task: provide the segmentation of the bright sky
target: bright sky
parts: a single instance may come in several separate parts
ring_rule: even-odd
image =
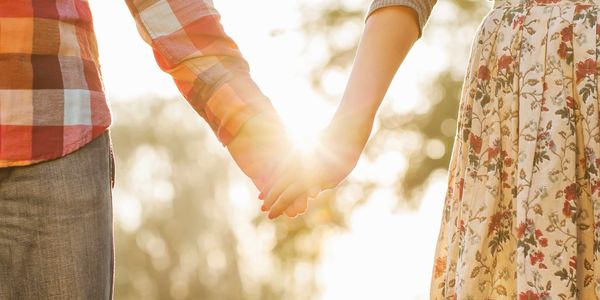
[[[321,299],[428,299],[429,281],[445,189],[445,174],[441,174],[433,183],[419,210],[411,213],[396,213],[392,209],[396,202],[392,187],[382,187],[369,202],[352,216],[350,231],[333,236],[326,241],[318,274],[322,291]],[[334,109],[311,90],[307,78],[311,66],[309,58],[303,57],[303,39],[297,28],[300,18],[299,7],[301,0],[266,0],[258,1],[236,0],[214,0],[223,17],[222,21],[227,32],[235,39],[251,66],[253,76],[261,88],[271,99],[289,125],[297,130],[310,133],[325,125]],[[178,92],[170,78],[159,70],[149,48],[138,35],[135,25],[123,1],[91,1],[100,49],[103,75],[109,101],[123,101],[148,95],[177,96]],[[397,113],[418,107],[419,83],[433,74],[448,60],[443,55],[443,50],[418,43],[402,67],[389,91],[390,95],[401,95],[401,100],[387,104]],[[354,176],[367,176],[381,174],[376,162],[369,162],[362,159]],[[338,94],[342,93],[346,74],[341,78],[333,78],[326,85]],[[241,211],[258,209],[255,200],[249,199],[247,203],[233,203]],[[394,174],[406,164],[396,155],[390,166],[396,166],[389,173]],[[253,192],[236,190],[237,196],[241,193],[254,196]],[[274,29],[283,33],[276,36],[271,34]]]

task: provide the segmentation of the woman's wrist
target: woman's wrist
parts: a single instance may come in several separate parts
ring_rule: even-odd
[[[374,118],[374,114],[365,113],[365,111],[351,110],[340,110],[335,115],[327,131],[326,140],[339,144],[352,149],[347,149],[354,153],[359,148],[361,152],[370,135],[373,126]]]
[[[351,128],[362,127],[367,126],[371,127],[375,119],[376,111],[367,106],[361,105],[341,105],[334,115],[332,123],[334,122],[337,123],[342,124]]]

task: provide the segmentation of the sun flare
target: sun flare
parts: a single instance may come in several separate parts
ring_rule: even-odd
[[[290,134],[290,138],[293,144],[295,150],[303,154],[309,154],[318,148],[320,144],[319,137],[320,130],[311,130],[303,129],[299,130],[296,128],[292,128],[288,127],[288,133]]]
[[[320,143],[320,135],[327,126],[333,113],[333,107],[329,104],[317,100],[309,99],[312,97],[298,97],[298,99],[290,99],[288,98],[286,102],[275,100],[274,104],[277,110],[286,129],[289,138],[293,144],[295,150],[302,154],[309,154],[318,148]]]

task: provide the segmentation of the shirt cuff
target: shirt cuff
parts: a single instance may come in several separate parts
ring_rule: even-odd
[[[229,142],[233,140],[247,121],[258,114],[268,110],[275,111],[270,101],[260,90],[253,80],[248,76],[243,76],[239,77],[235,77],[219,86],[208,99],[204,108],[204,117],[211,127],[219,140],[223,146],[227,146]]]
[[[417,4],[415,0],[374,0],[371,4],[365,18],[365,21],[375,11],[381,8],[392,6],[404,6],[408,7],[412,9],[416,12],[418,16],[419,28],[419,39],[422,35],[422,32],[427,22],[429,15],[424,11],[422,7]]]

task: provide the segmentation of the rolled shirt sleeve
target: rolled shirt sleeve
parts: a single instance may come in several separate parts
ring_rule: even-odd
[[[428,20],[432,10],[437,1],[435,0],[373,0],[370,6],[367,14],[365,19],[367,19],[372,13],[378,9],[385,7],[392,6],[406,6],[411,8],[415,10],[418,16],[419,22],[419,37],[421,37],[423,29],[425,26]]]
[[[260,90],[250,76],[248,63],[243,57],[236,44],[225,32],[220,22],[220,17],[211,0],[125,0],[136,22],[137,27],[143,39],[152,47],[155,58],[160,68],[172,76],[179,90],[196,112],[204,118],[224,146],[232,140],[247,120],[260,112],[273,108],[270,101]]]

